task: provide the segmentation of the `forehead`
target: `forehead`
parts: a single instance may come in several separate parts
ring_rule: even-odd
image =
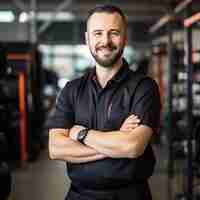
[[[90,31],[95,30],[115,29],[122,29],[123,23],[122,17],[117,13],[104,13],[100,12],[102,13],[95,13],[92,15],[90,17],[87,23],[87,27]]]

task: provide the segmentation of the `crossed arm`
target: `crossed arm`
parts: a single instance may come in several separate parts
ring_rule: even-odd
[[[124,122],[121,127],[119,131],[115,131],[105,132],[94,130],[90,130],[85,140],[85,146],[77,141],[76,140],[78,132],[84,127],[76,125],[69,130],[63,129],[51,129],[49,135],[49,154],[51,159],[63,160],[74,163],[78,163],[94,161],[106,158],[106,157],[117,158],[134,158],[138,157],[143,154],[144,150],[149,142],[152,134],[152,129],[148,127],[143,125],[139,125],[139,120],[136,116],[130,115]]]
[[[49,155],[51,159],[63,160],[68,162],[75,163],[80,163],[93,161],[105,158],[106,156],[98,152],[94,149],[85,145],[83,145],[80,143],[74,140],[69,137],[69,130],[63,129],[51,129],[49,135]]]

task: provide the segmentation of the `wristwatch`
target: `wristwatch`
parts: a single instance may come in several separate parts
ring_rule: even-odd
[[[80,130],[77,136],[77,141],[78,141],[83,144],[85,144],[84,141],[88,133],[89,129],[87,128]]]

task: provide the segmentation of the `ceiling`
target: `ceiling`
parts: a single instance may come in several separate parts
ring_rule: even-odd
[[[64,11],[68,10],[73,12],[81,18],[85,18],[89,10],[99,4],[110,3],[120,6],[126,14],[131,21],[135,21],[154,20],[158,19],[161,16],[166,13],[170,5],[170,0],[139,0],[141,1],[135,0],[115,0],[111,1],[107,0],[28,0],[30,1],[24,0],[11,0],[9,1],[5,0],[1,0],[0,3],[1,9],[11,9],[15,8],[19,10],[27,10],[34,6],[34,2],[38,11],[53,11],[57,9]]]
[[[41,37],[43,41],[50,40],[64,40],[67,36],[69,41],[74,41],[73,30],[76,29],[78,41],[82,41],[83,39],[84,31],[81,29],[84,25],[84,21],[86,17],[89,10],[99,4],[110,3],[119,6],[125,13],[128,18],[131,35],[131,40],[137,42],[147,41],[149,37],[148,31],[150,26],[154,24],[163,16],[168,13],[170,8],[175,8],[176,5],[182,2],[182,0],[118,0],[8,0],[0,0],[0,7],[2,10],[11,9],[18,13],[22,11],[28,11],[31,9],[38,11],[36,12],[47,11],[55,12],[62,11],[69,11],[73,13],[76,17],[78,26],[75,26],[73,22],[65,23],[49,23],[47,27],[42,32]],[[193,7],[200,10],[200,0],[196,0]],[[41,23],[38,25],[42,25]],[[67,30],[69,31],[62,31]]]

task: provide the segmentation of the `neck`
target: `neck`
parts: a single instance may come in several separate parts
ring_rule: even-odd
[[[115,63],[112,67],[106,68],[99,65],[98,64],[97,62],[96,67],[96,72],[97,78],[99,82],[103,89],[105,87],[109,80],[111,80],[113,76],[117,73],[122,66],[123,62],[122,59],[123,58],[119,59],[119,61]]]

